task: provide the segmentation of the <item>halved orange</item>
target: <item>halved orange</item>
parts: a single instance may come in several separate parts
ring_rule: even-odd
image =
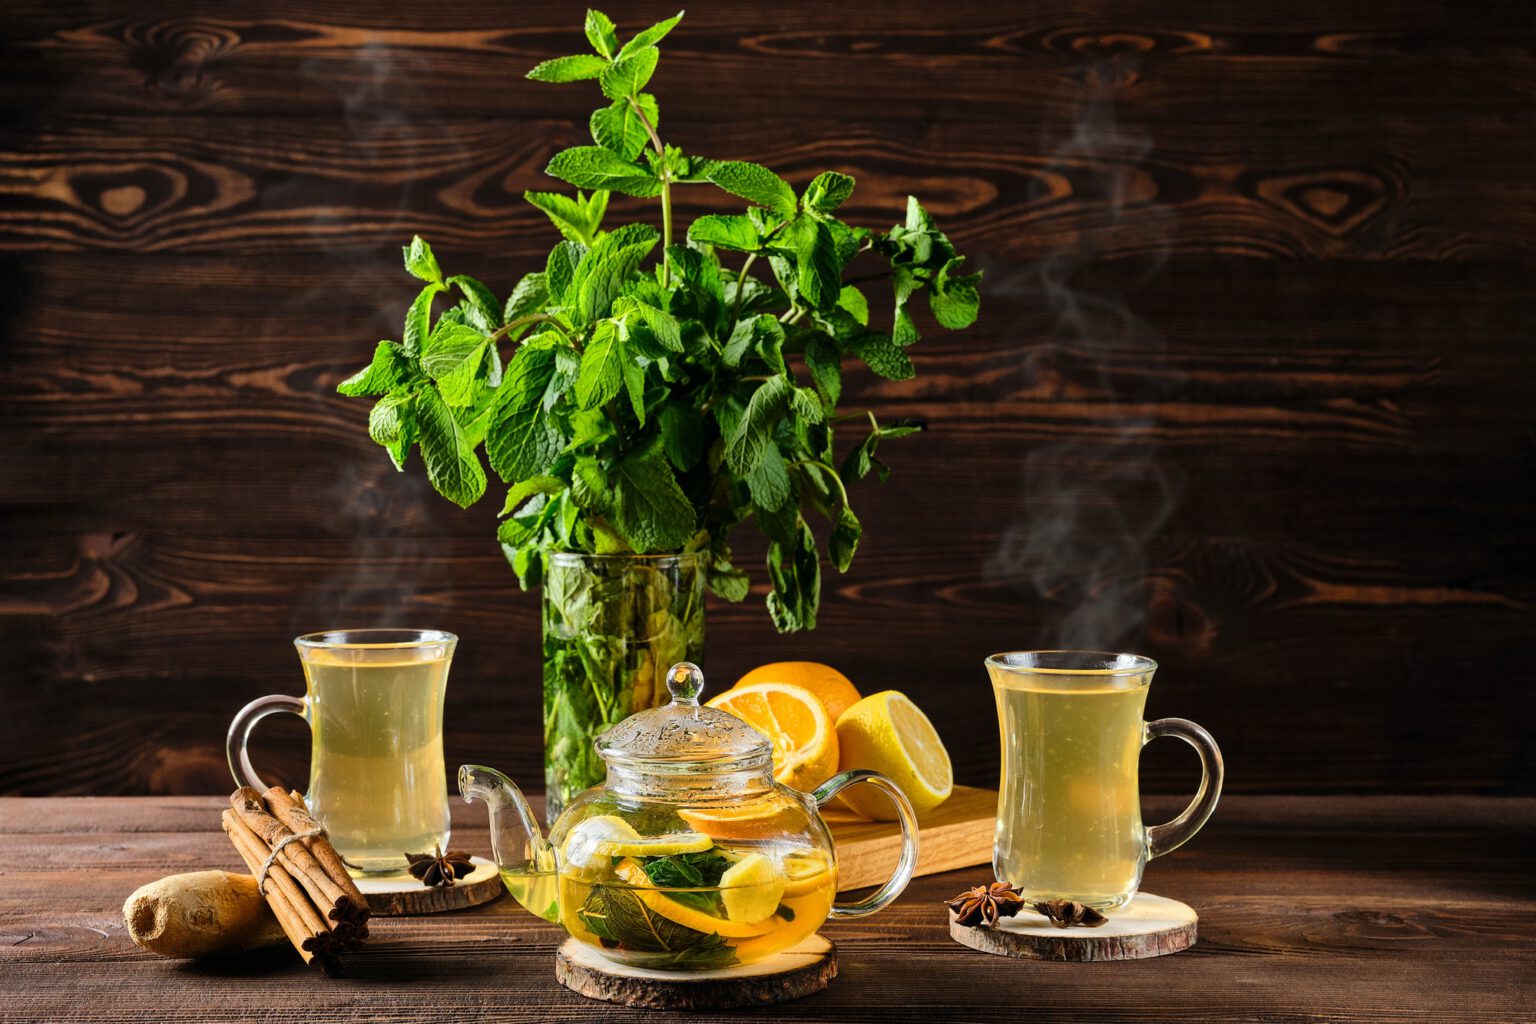
[[[838,742],[834,723],[820,700],[806,687],[778,682],[761,682],[734,688],[710,700],[709,706],[723,710],[745,721],[767,737],[773,748],[774,778],[781,783],[802,791],[810,791],[837,772]]]
[[[860,693],[851,681],[840,671],[826,664],[808,661],[783,661],[763,665],[749,671],[736,683],[737,688],[760,682],[778,682],[801,686],[812,692],[822,703],[834,724],[845,710],[861,699]]]

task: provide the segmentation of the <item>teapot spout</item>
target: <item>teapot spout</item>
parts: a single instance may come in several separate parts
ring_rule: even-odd
[[[493,855],[504,883],[512,894],[525,909],[549,921],[558,921],[556,863],[553,849],[542,832],[531,807],[517,786],[504,774],[492,768],[478,765],[462,765],[458,772],[459,791],[466,801],[484,800],[488,807]]]

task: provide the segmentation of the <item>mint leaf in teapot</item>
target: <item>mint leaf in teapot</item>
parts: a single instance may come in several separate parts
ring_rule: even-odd
[[[596,936],[629,951],[664,954],[648,962],[650,967],[685,966],[701,969],[728,966],[737,960],[733,948],[718,934],[707,934],[684,927],[653,911],[634,890],[619,886],[599,885],[594,887],[577,913],[578,919]]]

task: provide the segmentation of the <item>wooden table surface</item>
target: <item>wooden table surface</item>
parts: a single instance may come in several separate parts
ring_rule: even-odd
[[[1147,889],[1191,903],[1201,914],[1200,943],[1188,952],[1158,960],[1081,965],[1006,960],[970,951],[949,940],[941,900],[988,871],[982,868],[919,879],[891,909],[866,921],[829,925],[825,933],[839,945],[842,972],[829,990],[810,999],[750,1013],[754,1020],[954,1021],[1536,1021],[1536,800],[1446,797],[1231,797],[1196,841],[1147,870]],[[670,1015],[589,1002],[560,988],[553,979],[553,950],[560,933],[504,899],[475,910],[426,918],[380,920],[368,946],[352,959],[349,977],[329,980],[300,966],[286,949],[217,964],[176,964],[139,952],[127,939],[120,915],[121,902],[138,885],[170,872],[240,865],[217,827],[218,799],[198,798],[0,798],[0,1021],[455,1021],[666,1020]],[[484,851],[488,842],[479,808],[457,808],[456,845]],[[1149,819],[1166,810],[1149,799]]]

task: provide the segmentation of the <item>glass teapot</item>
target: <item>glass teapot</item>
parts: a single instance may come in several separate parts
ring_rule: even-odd
[[[525,797],[505,775],[485,766],[465,765],[458,772],[460,792],[467,801],[484,800],[489,807],[493,853],[506,886],[522,906],[621,964],[667,970],[706,970],[763,960],[813,934],[828,917],[861,917],[882,910],[906,888],[917,859],[916,819],[906,795],[886,777],[864,769],[840,773],[808,795],[773,780],[770,741],[743,721],[698,702],[704,678],[696,665],[683,661],[666,675],[672,703],[632,715],[597,738],[596,749],[607,764],[607,782],[579,795],[562,811],[545,838]],[[889,881],[861,903],[836,903],[838,884],[834,845],[818,809],[843,789],[863,781],[884,791],[895,804],[902,837],[900,858]]]

